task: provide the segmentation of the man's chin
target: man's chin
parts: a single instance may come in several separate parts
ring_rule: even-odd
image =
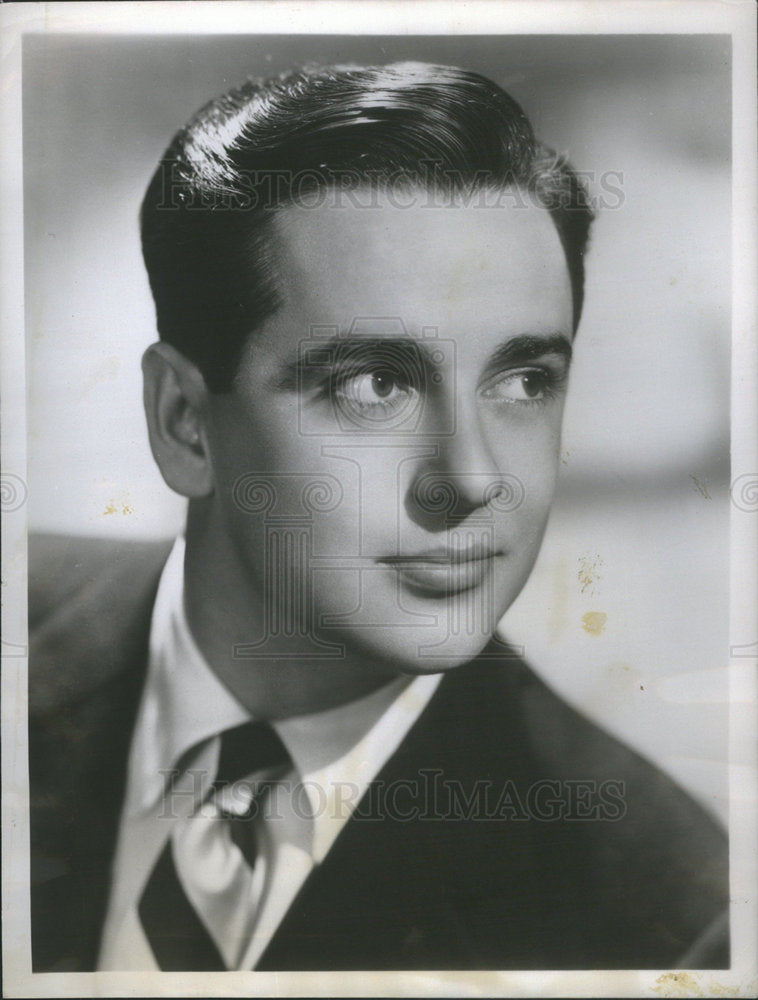
[[[360,643],[348,642],[347,656],[355,659],[357,664],[371,662],[381,664],[388,673],[416,676],[450,671],[477,657],[491,641],[495,630],[493,626],[492,634],[488,631],[473,635],[440,634],[437,630],[413,629],[404,635],[399,627],[390,633],[378,637],[363,635],[358,637]]]

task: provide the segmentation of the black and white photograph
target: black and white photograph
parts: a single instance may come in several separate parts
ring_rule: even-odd
[[[2,239],[3,787],[3,961],[6,996],[752,996],[756,992],[756,623],[755,9],[746,3],[424,4],[241,3],[15,3],[4,6]]]

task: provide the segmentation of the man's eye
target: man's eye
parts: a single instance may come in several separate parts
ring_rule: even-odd
[[[350,396],[361,407],[392,400],[405,391],[398,383],[397,376],[389,370],[379,370],[371,373],[366,373],[348,380],[340,389],[341,395]]]
[[[501,379],[494,385],[487,389],[485,394],[489,397],[507,402],[523,403],[540,402],[552,397],[558,387],[556,377],[546,371],[533,369],[524,371],[513,372]]]
[[[378,368],[346,377],[338,377],[333,389],[333,395],[340,406],[344,409],[376,419],[382,419],[395,414],[399,409],[403,409],[416,395],[412,387],[389,368]]]

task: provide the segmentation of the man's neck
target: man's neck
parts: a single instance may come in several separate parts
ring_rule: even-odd
[[[293,636],[267,634],[263,599],[233,552],[229,552],[223,538],[216,538],[208,524],[189,517],[184,572],[184,602],[188,624],[195,641],[210,667],[241,703],[259,718],[284,718],[326,710],[367,695],[395,678],[398,673],[387,665],[353,654],[337,641],[306,633]]]

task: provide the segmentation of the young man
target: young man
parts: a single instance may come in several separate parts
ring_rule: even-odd
[[[502,90],[477,75],[442,66],[403,65],[315,69],[241,87],[209,105],[173,140],[150,185],[142,210],[143,245],[162,339],[144,354],[145,404],[153,454],[169,487],[190,499],[185,537],[168,549],[60,545],[47,559],[30,670],[34,969],[262,969],[706,967],[727,964],[725,849],[721,832],[666,777],[559,701],[495,634],[496,625],[523,586],[535,561],[552,501],[571,350],[582,308],[583,260],[591,217],[581,185],[569,165],[538,144],[522,111]]]

